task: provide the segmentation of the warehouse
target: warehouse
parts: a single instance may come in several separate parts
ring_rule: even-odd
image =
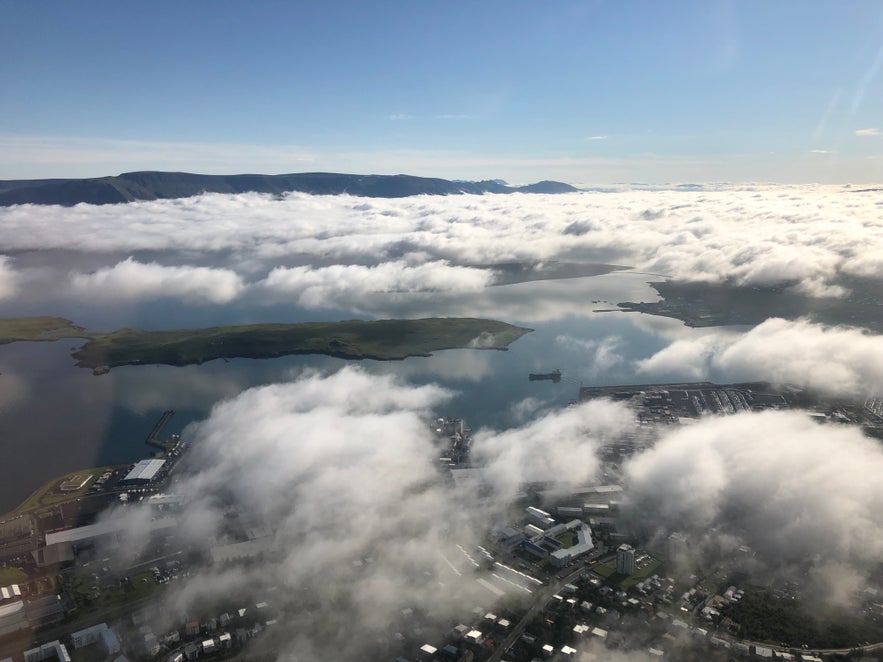
[[[146,484],[154,480],[166,461],[161,459],[140,460],[127,475],[120,481],[125,484],[136,485]]]

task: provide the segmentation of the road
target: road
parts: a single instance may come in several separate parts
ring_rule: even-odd
[[[570,583],[587,570],[601,562],[597,559],[580,564],[568,574],[543,588],[536,593],[532,605],[508,635],[495,649],[488,659],[488,662],[500,662],[504,654],[519,638],[527,626],[544,606],[551,600],[552,596],[559,592],[566,584]]]

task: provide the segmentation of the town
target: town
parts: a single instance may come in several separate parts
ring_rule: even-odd
[[[878,582],[855,589],[852,612],[830,615],[834,628],[804,620],[795,625],[795,606],[807,600],[800,582],[775,578],[760,586],[746,571],[754,552],[745,546],[723,561],[698,558],[691,536],[675,529],[650,537],[625,514],[625,486],[617,480],[616,466],[637,449],[653,443],[652,430],[704,417],[770,409],[802,408],[821,424],[858,425],[877,436],[883,428],[881,401],[873,398],[858,403],[827,399],[798,389],[758,383],[722,385],[695,383],[580,388],[579,401],[606,398],[629,403],[641,432],[603,448],[604,482],[567,489],[548,483],[525,484],[505,521],[488,521],[484,540],[466,543],[455,538],[437,551],[451,571],[475,589],[459,618],[439,628],[426,624],[434,620],[431,605],[415,604],[395,615],[389,637],[365,650],[369,659],[527,662],[532,660],[603,659],[607,649],[673,660],[779,659],[788,660],[876,659],[883,650],[883,585]],[[271,529],[231,511],[226,534],[202,551],[179,547],[169,534],[179,525],[188,500],[175,489],[179,465],[188,452],[188,440],[162,434],[175,412],[166,411],[146,439],[157,456],[124,466],[96,468],[55,479],[0,523],[0,658],[3,662],[152,660],[174,662],[239,658],[245,650],[272,651],[286,636],[286,623],[315,596],[302,596],[295,604],[277,585],[260,585],[195,612],[170,614],[160,630],[150,611],[164,593],[207,565],[222,568],[245,564],[273,564],[281,552]],[[463,419],[442,417],[426,421],[436,445],[440,476],[454,488],[482,482],[482,467],[471,462],[472,431]],[[150,543],[124,565],[113,559],[113,550],[125,544],[128,507],[136,505],[152,514],[142,529]],[[368,554],[357,562],[368,571],[374,561]],[[98,517],[113,504],[115,517]]]

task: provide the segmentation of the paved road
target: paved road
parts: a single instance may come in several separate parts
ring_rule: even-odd
[[[546,586],[536,593],[532,605],[508,635],[495,649],[489,658],[487,662],[499,662],[505,653],[519,638],[526,627],[555,594],[559,592],[566,584],[570,583],[584,572],[600,562],[600,560],[596,559],[588,563],[579,565],[565,576]]]

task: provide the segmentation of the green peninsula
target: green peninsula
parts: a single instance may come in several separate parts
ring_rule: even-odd
[[[787,283],[777,286],[749,286],[720,283],[669,281],[648,283],[663,299],[656,302],[624,302],[618,304],[619,309],[679,319],[688,327],[709,327],[727,325],[757,325],[771,317],[790,319],[807,318],[815,322],[830,325],[862,326],[877,333],[883,331],[883,307],[880,296],[883,286],[879,278],[841,278],[837,284],[845,289],[843,297],[813,297],[795,292],[791,287],[797,283]]]
[[[18,341],[52,341],[64,338],[89,337],[85,330],[65,318],[42,316],[35,317],[0,318],[0,345]]]
[[[54,340],[67,337],[87,338],[88,342],[73,354],[79,367],[92,368],[95,374],[102,374],[117,366],[159,364],[179,366],[202,363],[217,359],[244,358],[271,358],[296,354],[322,354],[348,359],[398,360],[415,356],[428,356],[437,350],[470,348],[505,350],[511,343],[532,330],[493,320],[470,318],[437,318],[375,321],[353,320],[332,322],[281,324],[261,324],[177,330],[147,331],[126,328],[107,334],[87,332],[67,320],[59,318],[15,318],[0,321],[0,343],[21,340]]]

